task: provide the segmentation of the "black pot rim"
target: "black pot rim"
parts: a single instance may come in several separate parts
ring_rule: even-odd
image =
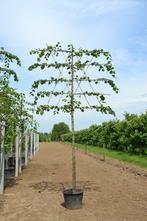
[[[72,191],[74,190],[71,188],[63,190],[63,194],[68,195],[79,195],[83,194],[84,190],[80,189],[76,189],[76,191]]]

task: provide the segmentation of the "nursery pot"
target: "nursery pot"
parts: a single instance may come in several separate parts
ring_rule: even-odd
[[[82,207],[83,193],[83,191],[79,189],[78,189],[75,191],[74,191],[71,189],[65,189],[67,190],[63,190],[64,200],[64,204],[66,208],[71,209],[78,209]]]

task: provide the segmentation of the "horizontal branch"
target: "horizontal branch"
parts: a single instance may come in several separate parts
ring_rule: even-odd
[[[94,67],[98,67],[99,72],[100,71],[104,71],[106,70],[111,73],[113,71],[115,74],[114,67],[113,68],[112,63],[109,61],[105,63],[94,62],[90,62],[89,60],[84,61],[86,62],[77,61],[73,63],[73,66],[74,70],[84,70],[88,65],[88,67],[92,66]],[[71,67],[71,62],[69,61],[70,62],[65,62],[61,63],[54,61],[56,62],[50,63],[45,62],[43,63],[35,63],[29,67],[29,69],[30,71],[37,68],[43,69],[46,68],[53,68],[58,69],[62,67],[63,68],[70,69]]]
[[[98,112],[102,112],[100,113],[115,115],[115,113],[111,108],[110,106],[106,106],[102,105],[98,106],[97,105],[85,106],[76,105],[73,107],[72,108],[70,104],[68,105],[58,106],[50,105],[52,106],[48,105],[42,105],[38,106],[36,112],[37,114],[41,114],[42,115],[45,111],[49,111],[53,110],[55,115],[56,114],[60,112],[60,111],[68,113],[71,113],[71,110],[79,110],[83,112],[86,110],[96,110]]]
[[[115,84],[113,80],[106,78],[101,78],[91,79],[90,77],[84,76],[86,77],[75,77],[74,79],[77,83],[79,82],[86,81],[90,83],[91,82],[96,83],[94,84],[98,84],[100,82],[108,83],[117,94],[118,90],[118,89]],[[63,83],[69,83],[69,84],[71,83],[71,79],[61,78],[56,78],[52,77],[49,79],[40,80],[34,81],[34,82],[32,86],[33,91],[33,93],[35,88],[36,90],[39,86],[40,85],[49,84],[56,83],[54,84]]]
[[[15,60],[17,64],[17,65],[21,66],[21,62],[19,58],[11,53],[4,50],[4,48],[0,48],[0,58],[3,62],[4,60],[5,65],[8,65],[9,67],[9,62],[13,62]]]
[[[82,57],[84,55],[94,57],[96,58],[100,56],[101,55],[105,56],[107,60],[111,59],[111,56],[109,52],[102,49],[97,49],[89,50],[80,48],[77,50],[75,49],[73,45],[71,45],[71,44],[67,46],[67,49],[63,49],[60,43],[61,42],[57,42],[57,44],[53,45],[47,45],[47,47],[42,49],[38,48],[40,49],[33,50],[29,53],[32,54],[37,54],[39,58],[43,57],[47,58],[45,57],[49,58],[50,55],[53,54],[57,56],[59,56],[61,52],[62,53],[78,57]]]
[[[7,68],[4,68],[0,67],[0,74],[1,72],[5,74],[6,72],[9,76],[13,76],[14,80],[14,81],[18,81],[18,78],[16,72],[11,69]]]
[[[48,96],[52,95],[57,96],[61,95],[65,95],[69,97],[71,97],[71,93],[70,91],[66,92],[62,91],[49,91],[51,92],[45,91],[41,91],[37,92],[37,93],[35,97],[35,100],[38,100],[38,98],[50,97]],[[73,93],[73,95],[78,96],[86,96],[84,95],[91,96],[98,96],[102,99],[100,100],[105,100],[105,97],[103,96],[107,95],[111,95],[109,94],[104,94],[96,92],[92,92],[84,91],[81,93]]]

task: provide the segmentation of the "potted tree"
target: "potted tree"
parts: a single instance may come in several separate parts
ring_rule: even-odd
[[[5,173],[4,169],[6,150],[6,145],[7,137],[10,138],[10,132],[8,137],[7,135],[8,131],[8,130],[13,122],[13,118],[14,119],[12,115],[14,114],[13,110],[13,106],[15,98],[15,91],[14,89],[10,87],[10,80],[11,76],[14,81],[18,81],[17,73],[10,67],[13,62],[17,62],[15,63],[20,66],[21,64],[20,59],[16,56],[9,52],[5,51],[3,47],[0,47],[0,193],[3,193],[4,189],[4,173]]]
[[[50,78],[38,80],[33,82],[31,93],[34,97],[34,104],[38,104],[38,99],[48,97],[48,102],[44,104],[37,105],[36,110],[36,114],[42,114],[46,111],[53,110],[54,114],[56,114],[62,111],[70,114],[71,119],[72,141],[72,187],[69,189],[63,189],[65,204],[66,208],[79,208],[82,206],[83,190],[77,189],[76,174],[76,167],[75,144],[75,123],[74,118],[75,110],[81,110],[82,112],[88,109],[94,109],[103,113],[116,115],[115,114],[111,107],[106,105],[105,100],[105,96],[108,95],[94,89],[93,84],[97,86],[102,82],[110,86],[117,94],[118,90],[113,80],[116,74],[111,60],[111,55],[107,52],[101,49],[88,50],[82,49],[76,50],[71,44],[65,49],[62,48],[60,43],[58,43],[54,46],[50,45],[43,49],[39,49],[33,50],[29,53],[37,55],[37,62],[30,66],[29,69],[31,71],[37,68],[43,69],[48,68],[53,68],[58,71],[59,71],[59,75],[56,77],[51,76]],[[92,79],[87,73],[88,67],[92,71],[94,67],[96,72],[107,72],[112,77],[106,78],[102,77],[97,79],[97,77]],[[54,84],[53,90],[45,90],[39,91],[38,87],[45,84],[50,85]],[[59,96],[59,100],[56,105],[51,104],[51,100],[52,96]],[[91,104],[88,97],[92,96],[96,98],[96,104]],[[66,85],[62,90],[56,90],[58,83]],[[90,90],[88,90],[86,85],[86,90],[83,90],[81,84],[83,82],[89,86]],[[63,56],[63,59],[57,59]],[[99,58],[102,62],[98,61]]]

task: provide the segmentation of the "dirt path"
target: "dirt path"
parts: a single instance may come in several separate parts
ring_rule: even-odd
[[[0,221],[79,221],[147,221],[147,178],[145,177],[138,176],[127,171],[124,171],[120,168],[93,158],[81,152],[77,152],[77,158],[79,170],[77,171],[78,175],[78,183],[82,186],[86,184],[84,198],[84,204],[82,209],[78,210],[67,210],[62,206],[63,198],[60,188],[60,184],[61,182],[68,185],[71,181],[71,149],[63,144],[53,143],[46,144],[42,142],[39,153],[34,158],[26,169],[24,169],[20,177],[14,181],[10,187],[7,187],[3,196],[0,195]]]

